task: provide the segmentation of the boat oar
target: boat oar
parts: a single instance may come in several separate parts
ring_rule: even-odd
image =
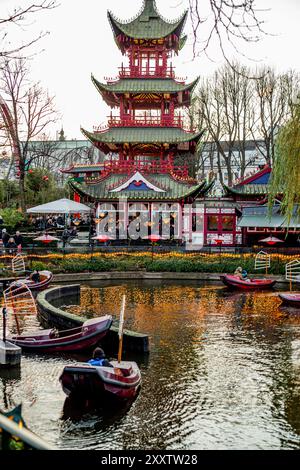
[[[123,340],[123,333],[124,321],[125,305],[126,301],[126,297],[127,296],[123,295],[121,309],[120,313],[119,328],[119,334],[118,332],[119,338],[119,344],[118,359],[118,363],[121,363],[122,354]]]

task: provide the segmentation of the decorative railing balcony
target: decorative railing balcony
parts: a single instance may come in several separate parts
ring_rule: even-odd
[[[105,178],[112,173],[117,174],[125,174],[129,175],[136,171],[141,172],[145,174],[170,174],[178,178],[183,178],[187,180],[190,180],[188,173],[188,165],[175,166],[169,162],[163,162],[155,160],[139,161],[121,161],[105,161],[103,165],[103,169],[98,177],[96,174],[91,175],[87,173],[85,177],[85,182],[89,184],[94,184],[100,181]]]
[[[133,118],[131,117],[126,118],[126,117],[121,118],[117,116],[109,117],[108,123],[109,127],[176,127],[183,128],[183,120],[181,116],[166,117],[146,116],[137,116]]]
[[[172,127],[179,128],[185,130],[186,132],[190,132],[194,133],[196,131],[193,129],[187,128],[181,115],[177,116],[166,116],[160,117],[148,116],[124,117],[112,116],[108,117],[108,121],[107,125],[98,126],[98,127],[94,126],[94,133],[100,133],[105,132],[111,128],[122,127],[161,127],[159,128]]]
[[[129,78],[162,78],[160,79],[167,78],[171,78],[175,80],[179,83],[185,83],[188,77],[176,77],[174,68],[171,67],[167,68],[157,67],[159,68],[153,67],[154,68],[146,67],[142,68],[136,67],[119,67],[119,76],[115,78],[105,77],[105,80],[109,83],[114,83],[120,79]]]

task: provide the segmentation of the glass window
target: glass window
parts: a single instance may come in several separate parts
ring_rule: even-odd
[[[208,218],[207,227],[208,231],[218,231],[218,216],[213,215],[209,215]]]
[[[234,228],[234,217],[232,216],[224,216],[226,217],[222,217],[222,231],[232,232]]]

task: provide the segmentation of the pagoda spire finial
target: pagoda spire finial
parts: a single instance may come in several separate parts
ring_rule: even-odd
[[[155,0],[144,0],[144,6],[142,10],[141,16],[155,17],[159,17],[159,15],[157,9]]]

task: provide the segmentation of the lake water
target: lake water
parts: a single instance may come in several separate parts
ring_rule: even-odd
[[[58,379],[64,365],[89,358],[85,356],[41,356],[25,354],[20,372],[0,373],[0,408],[8,409],[22,401],[24,418],[29,428],[55,446],[64,449],[174,449],[300,449],[300,315],[281,307],[276,291],[249,293],[230,292],[220,285],[195,282],[120,282],[82,286],[81,305],[68,305],[69,311],[91,317],[110,313],[117,319],[122,297],[126,293],[126,328],[150,334],[150,356],[125,356],[124,359],[136,360],[141,369],[143,382],[140,394],[131,406],[114,410],[81,408],[66,399]]]

